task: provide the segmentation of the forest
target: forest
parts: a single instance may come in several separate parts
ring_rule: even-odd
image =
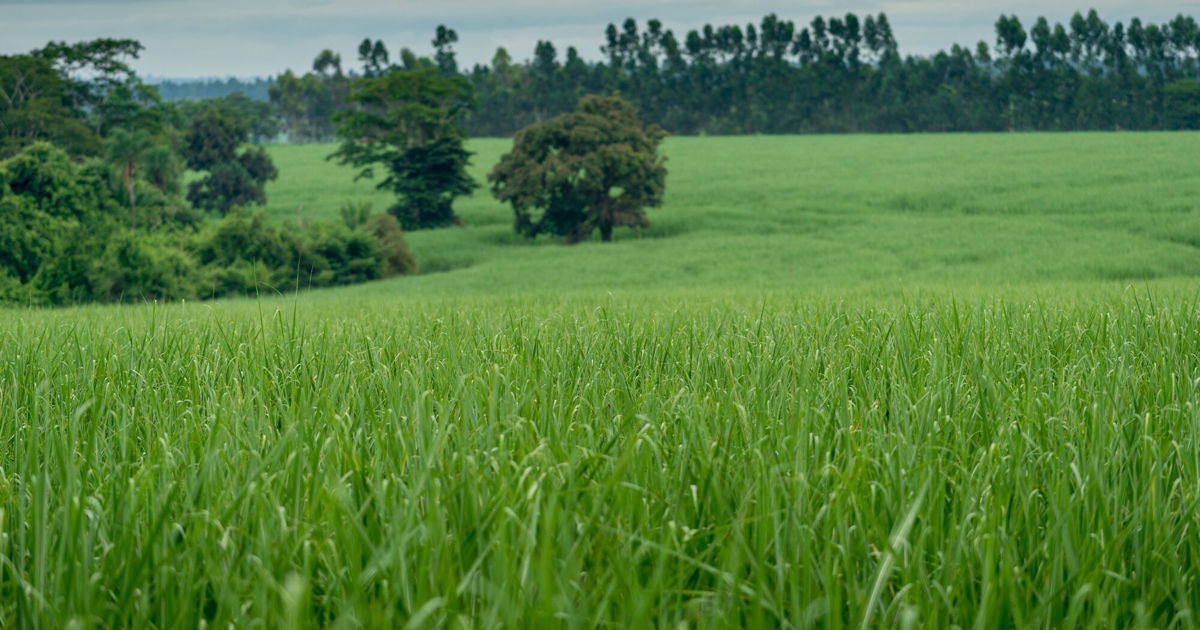
[[[1200,28],[1193,17],[1180,15],[1164,24],[1107,22],[1094,10],[1075,14],[1066,25],[1039,18],[1026,27],[1016,15],[1001,15],[995,24],[995,41],[953,46],[932,56],[903,55],[887,15],[816,17],[806,27],[770,14],[760,24],[707,26],[680,37],[655,18],[642,25],[632,18],[604,30],[603,60],[589,62],[572,46],[563,51],[550,40],[539,41],[530,59],[521,62],[499,47],[489,65],[459,66],[453,48],[458,39],[456,31],[440,26],[433,41],[433,62],[445,73],[468,77],[479,106],[460,123],[471,136],[506,137],[525,126],[573,109],[582,95],[620,92],[640,110],[644,119],[674,134],[733,134],[1200,129]],[[417,65],[421,59],[407,47],[392,56],[384,42],[367,40],[359,45],[358,68],[348,68],[334,52],[322,50],[307,73],[284,72],[273,78],[268,94],[290,142],[322,141],[332,138],[331,118],[354,78]]]

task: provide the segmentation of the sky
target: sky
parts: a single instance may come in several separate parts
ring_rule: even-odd
[[[845,3],[825,0],[334,0],[0,0],[0,54],[24,53],[54,40],[72,42],[103,37],[134,38],[147,48],[133,66],[142,77],[269,77],[288,69],[307,72],[315,55],[325,48],[340,53],[346,70],[357,66],[357,45],[366,37],[381,39],[392,53],[405,46],[422,55],[431,54],[433,32],[440,23],[457,30],[460,40],[455,49],[461,66],[488,63],[500,45],[518,60],[530,58],[537,40],[551,40],[562,56],[573,45],[585,59],[600,59],[605,26],[633,17],[641,24],[656,17],[682,40],[687,31],[705,25],[758,23],[770,12],[805,26],[816,16],[887,13],[903,54],[927,55],[957,43],[972,46],[981,40],[994,44],[993,25],[1001,13],[1018,15],[1027,28],[1040,15],[1065,24],[1074,12],[1096,8],[1108,23],[1139,17],[1145,22],[1163,23],[1180,12],[1200,17],[1196,0],[1162,0],[1156,1],[1092,0],[1085,4],[1061,0],[865,0]]]

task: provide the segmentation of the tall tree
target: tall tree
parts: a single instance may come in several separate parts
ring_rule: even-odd
[[[435,50],[435,63],[442,73],[448,76],[458,74],[458,67],[452,47],[458,40],[458,35],[456,31],[443,25],[438,25],[432,43]]]
[[[198,171],[207,171],[207,175],[189,184],[187,198],[196,207],[225,213],[235,206],[266,202],[265,186],[267,182],[276,178],[278,173],[266,152],[258,147],[242,147],[248,141],[249,127],[245,120],[217,109],[211,109],[192,119],[185,141],[184,155],[189,168]]]
[[[76,155],[97,153],[99,142],[94,132],[86,125],[83,113],[70,108],[71,90],[69,83],[55,69],[51,61],[43,57],[31,55],[0,56],[0,160],[14,155],[23,148],[39,141],[49,141]]]
[[[442,76],[437,68],[425,66],[407,70],[397,70],[380,77],[360,79],[352,85],[347,100],[348,109],[335,115],[336,132],[343,140],[338,150],[328,157],[361,169],[355,179],[372,178],[377,167],[381,167],[388,173],[376,187],[395,191],[399,202],[389,209],[406,229],[438,227],[458,222],[451,205],[455,197],[468,193],[477,186],[465,170],[471,154],[463,147],[464,132],[454,123],[475,105],[466,79],[460,76]]]
[[[134,125],[155,130],[160,123],[157,108],[161,101],[156,89],[143,83],[130,66],[130,62],[138,58],[144,47],[140,42],[130,39],[102,38],[78,43],[52,42],[31,54],[48,59],[68,82],[70,103],[74,110],[85,113],[96,133],[104,136],[117,127]]]

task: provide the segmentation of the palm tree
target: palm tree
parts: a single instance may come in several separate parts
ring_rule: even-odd
[[[182,173],[182,165],[179,158],[168,146],[156,145],[151,148],[141,156],[140,167],[148,182],[163,193],[170,194],[177,194],[180,190],[180,180]]]
[[[136,199],[134,186],[136,167],[142,156],[153,147],[150,134],[143,130],[130,131],[123,128],[117,128],[106,142],[106,160],[121,169],[121,177],[129,196],[131,211],[131,228],[135,226],[136,220]]]

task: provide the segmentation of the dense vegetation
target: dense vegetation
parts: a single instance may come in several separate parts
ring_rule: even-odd
[[[644,119],[676,134],[1049,130],[1200,129],[1200,28],[1192,17],[1181,15],[1165,24],[1106,23],[1095,10],[1077,14],[1064,26],[1039,18],[1026,28],[1015,15],[999,17],[994,42],[957,45],[930,56],[903,56],[886,15],[817,17],[806,27],[771,14],[758,24],[706,26],[679,37],[658,20],[610,24],[604,34],[604,61],[585,61],[572,46],[563,53],[549,40],[539,42],[531,59],[519,63],[502,47],[489,64],[459,69],[452,48],[458,37],[450,28],[438,31],[432,67],[469,77],[480,106],[462,125],[471,136],[510,136],[523,127],[573,110],[582,95],[621,92],[641,111]],[[343,70],[339,57],[325,50],[307,75],[281,74],[270,91],[292,140],[327,141],[333,137],[329,122],[354,71]],[[365,40],[359,50],[362,76],[390,68],[413,68],[421,62],[407,47],[391,62],[384,42]]]
[[[248,98],[236,96],[196,105],[173,106],[163,103],[155,90],[141,82],[128,64],[142,49],[136,41],[103,39],[71,45],[52,43],[29,54],[0,57],[0,279],[0,302],[61,305],[97,301],[176,300],[358,282],[416,270],[396,219],[363,217],[357,209],[341,221],[284,227],[243,208],[266,203],[264,184],[279,174],[267,154],[247,141],[275,133],[261,123],[263,112]],[[196,171],[184,195],[184,165]]]

